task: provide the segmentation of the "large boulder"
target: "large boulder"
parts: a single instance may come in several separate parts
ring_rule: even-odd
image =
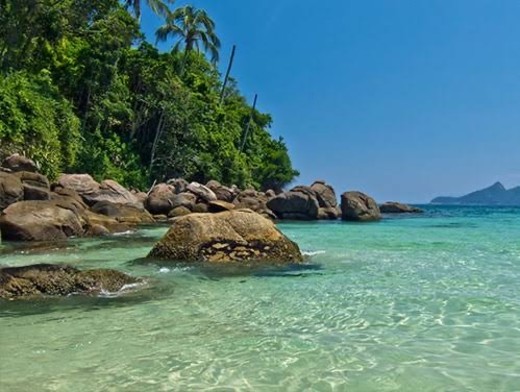
[[[381,213],[391,214],[398,213],[421,213],[424,211],[423,210],[417,207],[397,202],[387,202],[379,206]]]
[[[115,270],[105,269],[88,270],[82,271],[66,265],[38,264],[21,267],[8,267],[0,269],[0,297],[5,299],[28,298],[38,296],[64,296],[74,294],[95,294],[107,291],[114,292],[121,290],[127,285],[139,283],[140,280]]]
[[[374,199],[363,193],[355,191],[346,192],[341,195],[341,203],[342,219],[348,221],[375,221],[380,219],[381,217],[380,211],[378,206]]]
[[[77,192],[88,205],[91,206],[100,201],[108,201],[113,203],[135,205],[140,205],[139,201],[135,195],[115,181],[111,180],[105,180],[100,183],[96,182],[89,174],[63,174],[58,181],[58,185],[64,188],[72,189]]]
[[[6,208],[10,205],[19,201],[23,200],[24,192],[23,184],[18,177],[13,174],[0,171],[0,211]]]
[[[163,183],[155,185],[149,193],[144,205],[147,210],[152,214],[157,215],[166,215],[174,208],[173,203],[176,194],[174,186]]]
[[[34,161],[28,158],[17,153],[15,153],[6,158],[2,163],[2,167],[12,172],[26,171],[29,172],[38,172],[38,167]]]
[[[298,186],[287,192],[282,193],[271,199],[267,202],[267,206],[279,219],[302,220],[313,220],[318,219],[319,209],[319,204],[315,192],[310,187]]]
[[[46,241],[63,240],[72,236],[80,236],[84,234],[87,223],[83,217],[80,210],[72,203],[68,201],[58,200],[50,200],[48,201],[22,201],[11,205],[5,209],[0,217],[0,229],[3,239],[18,241]]]
[[[151,258],[181,262],[204,262],[215,263],[238,262],[271,262],[275,263],[300,262],[304,259],[297,245],[282,234],[271,221],[250,210],[233,210],[214,214],[192,214],[174,219],[168,232],[153,248],[147,257]]]

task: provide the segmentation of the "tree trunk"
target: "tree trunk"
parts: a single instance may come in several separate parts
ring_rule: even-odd
[[[149,168],[149,175],[153,174],[152,173],[152,169],[155,158],[155,154],[160,137],[163,129],[164,109],[162,109],[162,110],[156,130],[156,133],[152,147],[151,154],[151,156]]]
[[[241,153],[244,149],[245,145],[249,132],[252,119],[256,106],[258,96],[259,95],[255,94],[253,105],[251,111],[247,124],[244,134],[243,140],[241,146],[240,151]]]
[[[219,104],[221,105],[223,101],[225,90],[233,63],[235,55],[236,47],[236,45],[233,45],[231,54],[230,59],[223,84],[220,96],[220,99]]]

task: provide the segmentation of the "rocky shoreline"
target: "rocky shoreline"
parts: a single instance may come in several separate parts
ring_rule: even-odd
[[[369,196],[356,190],[341,193],[340,204],[332,186],[320,180],[308,186],[301,185],[277,194],[272,189],[262,192],[252,189],[241,190],[235,186],[226,186],[211,180],[206,185],[179,179],[172,179],[164,183],[155,184],[148,192],[127,189],[109,178],[99,183],[87,174],[63,174],[53,183],[40,173],[36,164],[29,158],[15,154],[3,161],[0,170],[0,239],[12,241],[55,241],[75,237],[97,237],[130,230],[140,224],[169,223],[171,227],[167,234],[151,251],[150,257],[180,261],[197,261],[218,262],[271,261],[302,262],[302,256],[297,246],[280,232],[272,222],[280,220],[338,220],[365,222],[381,220],[383,213],[419,213],[420,209],[395,202],[388,202],[380,206]],[[13,290],[13,276],[30,271],[32,275],[42,273],[59,277],[51,281],[58,281],[65,276],[61,267],[31,268],[27,267],[0,269],[0,298],[9,293],[9,298],[16,297]],[[71,294],[69,289],[46,291],[40,294]],[[71,270],[67,279],[63,279],[67,288],[72,276],[79,273]],[[19,292],[36,294],[38,290],[26,289]]]

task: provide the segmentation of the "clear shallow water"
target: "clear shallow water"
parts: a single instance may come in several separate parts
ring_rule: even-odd
[[[150,278],[148,287],[116,298],[73,297],[25,302],[0,302],[0,391],[233,391],[520,391],[520,208],[488,208],[429,207],[425,216],[389,219],[375,224],[317,223],[283,223],[280,228],[310,254],[313,268],[251,276],[207,276],[195,270],[131,263],[144,255],[167,228],[152,228],[107,240],[72,241],[61,247],[34,249],[3,244],[0,249],[0,265],[22,265],[42,262],[67,263],[83,268],[107,267]]]

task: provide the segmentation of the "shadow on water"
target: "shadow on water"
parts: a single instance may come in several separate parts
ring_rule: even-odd
[[[200,284],[206,281],[221,281],[228,279],[251,277],[252,278],[302,278],[323,274],[323,269],[321,265],[311,263],[280,265],[255,265],[242,263],[211,265],[200,263],[176,263],[146,259],[135,259],[128,264],[138,266],[144,263],[149,266],[153,265],[171,272],[149,278],[145,276],[146,284],[120,293],[110,293],[102,295],[72,295],[64,297],[42,297],[12,300],[0,300],[0,319],[36,315],[80,311],[86,313],[105,309],[111,309],[139,305],[145,303],[170,299],[174,300],[179,290],[189,290],[193,284]]]
[[[34,255],[43,254],[51,252],[68,252],[77,250],[79,244],[68,241],[53,241],[51,242],[4,242],[0,247],[0,256],[12,254],[23,254]]]
[[[323,268],[320,264],[312,263],[308,261],[304,263],[292,263],[288,264],[270,263],[243,262],[229,263],[206,263],[200,262],[194,263],[178,262],[169,260],[165,260],[145,258],[139,258],[129,262],[130,265],[154,265],[160,268],[172,268],[184,270],[200,279],[221,280],[219,279],[238,277],[305,277],[312,274],[313,275],[322,274]]]

